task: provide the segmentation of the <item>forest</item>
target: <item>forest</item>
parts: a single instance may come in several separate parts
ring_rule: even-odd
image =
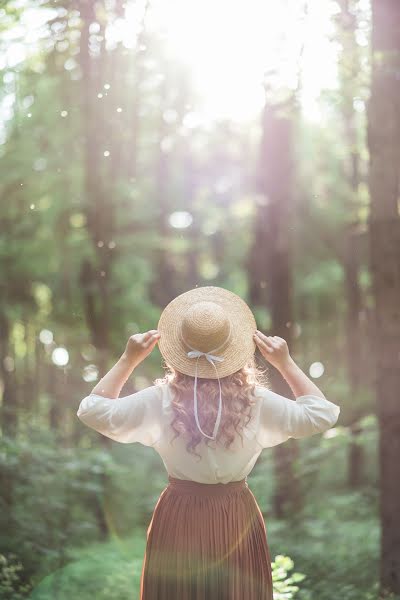
[[[75,414],[80,402],[120,356],[130,335],[156,328],[162,309],[177,295],[197,286],[222,286],[243,297],[254,312],[260,331],[285,338],[296,362],[342,411],[337,425],[324,433],[263,451],[248,479],[262,511],[273,558],[274,600],[376,600],[400,598],[400,3],[396,0],[236,0],[3,0],[0,4],[0,594],[1,600],[137,599],[147,526],[168,477],[159,455],[141,444],[119,444],[83,426]],[[145,388],[164,372],[158,347],[127,381],[121,396]],[[267,369],[271,389],[293,399],[289,385],[257,354],[258,363]]]

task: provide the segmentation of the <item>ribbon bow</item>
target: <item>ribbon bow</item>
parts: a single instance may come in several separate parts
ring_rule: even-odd
[[[197,358],[195,374],[194,391],[194,413],[197,426],[199,430],[202,434],[210,439],[215,439],[218,431],[221,419],[222,409],[222,398],[220,381],[215,363],[216,362],[222,362],[224,358],[207,353],[197,350],[192,350],[186,354],[190,358]],[[200,426],[198,415],[197,394],[197,381],[198,359],[203,355],[214,367],[217,374],[218,381],[219,387],[219,406],[216,420],[213,432],[213,436],[210,436],[203,432]]]

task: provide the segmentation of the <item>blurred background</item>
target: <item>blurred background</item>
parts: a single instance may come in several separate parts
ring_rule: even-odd
[[[400,426],[400,225],[398,196],[400,157],[400,6],[397,0],[246,0],[163,0],[12,0],[0,3],[0,268],[1,272],[0,357],[1,437],[0,466],[0,599],[137,599],[147,526],[167,476],[160,457],[148,446],[118,444],[84,427],[75,414],[81,400],[121,354],[130,335],[156,327],[163,307],[175,296],[196,286],[223,286],[247,299],[263,332],[285,338],[296,362],[342,411],[337,426],[326,433],[263,452],[248,480],[264,514],[274,567],[275,600],[372,600],[400,595],[400,486],[398,477]],[[164,374],[157,348],[126,383],[122,396],[143,388]],[[271,389],[293,398],[282,378],[269,367]]]

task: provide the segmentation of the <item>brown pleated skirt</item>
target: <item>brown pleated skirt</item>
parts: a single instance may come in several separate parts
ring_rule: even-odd
[[[258,504],[245,479],[225,484],[207,484],[177,479],[169,476],[169,482],[157,501],[147,533],[147,542],[141,577],[140,600],[273,600],[270,553],[267,542],[265,523]]]

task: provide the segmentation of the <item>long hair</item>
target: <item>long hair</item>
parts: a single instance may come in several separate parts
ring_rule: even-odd
[[[243,442],[242,429],[251,419],[251,410],[256,402],[254,392],[257,385],[268,387],[269,383],[266,371],[255,364],[254,357],[241,369],[233,374],[220,379],[223,404],[220,426],[215,441],[203,436],[196,426],[193,403],[194,377],[183,374],[167,364],[167,371],[164,377],[154,380],[155,385],[169,384],[172,394],[172,407],[174,415],[171,426],[175,433],[174,440],[181,434],[187,441],[186,447],[187,451],[201,457],[195,450],[196,446],[204,439],[207,445],[212,441],[222,444],[228,449],[239,434]],[[199,418],[202,429],[206,434],[211,435],[218,411],[219,388],[217,379],[197,378],[197,394]]]

